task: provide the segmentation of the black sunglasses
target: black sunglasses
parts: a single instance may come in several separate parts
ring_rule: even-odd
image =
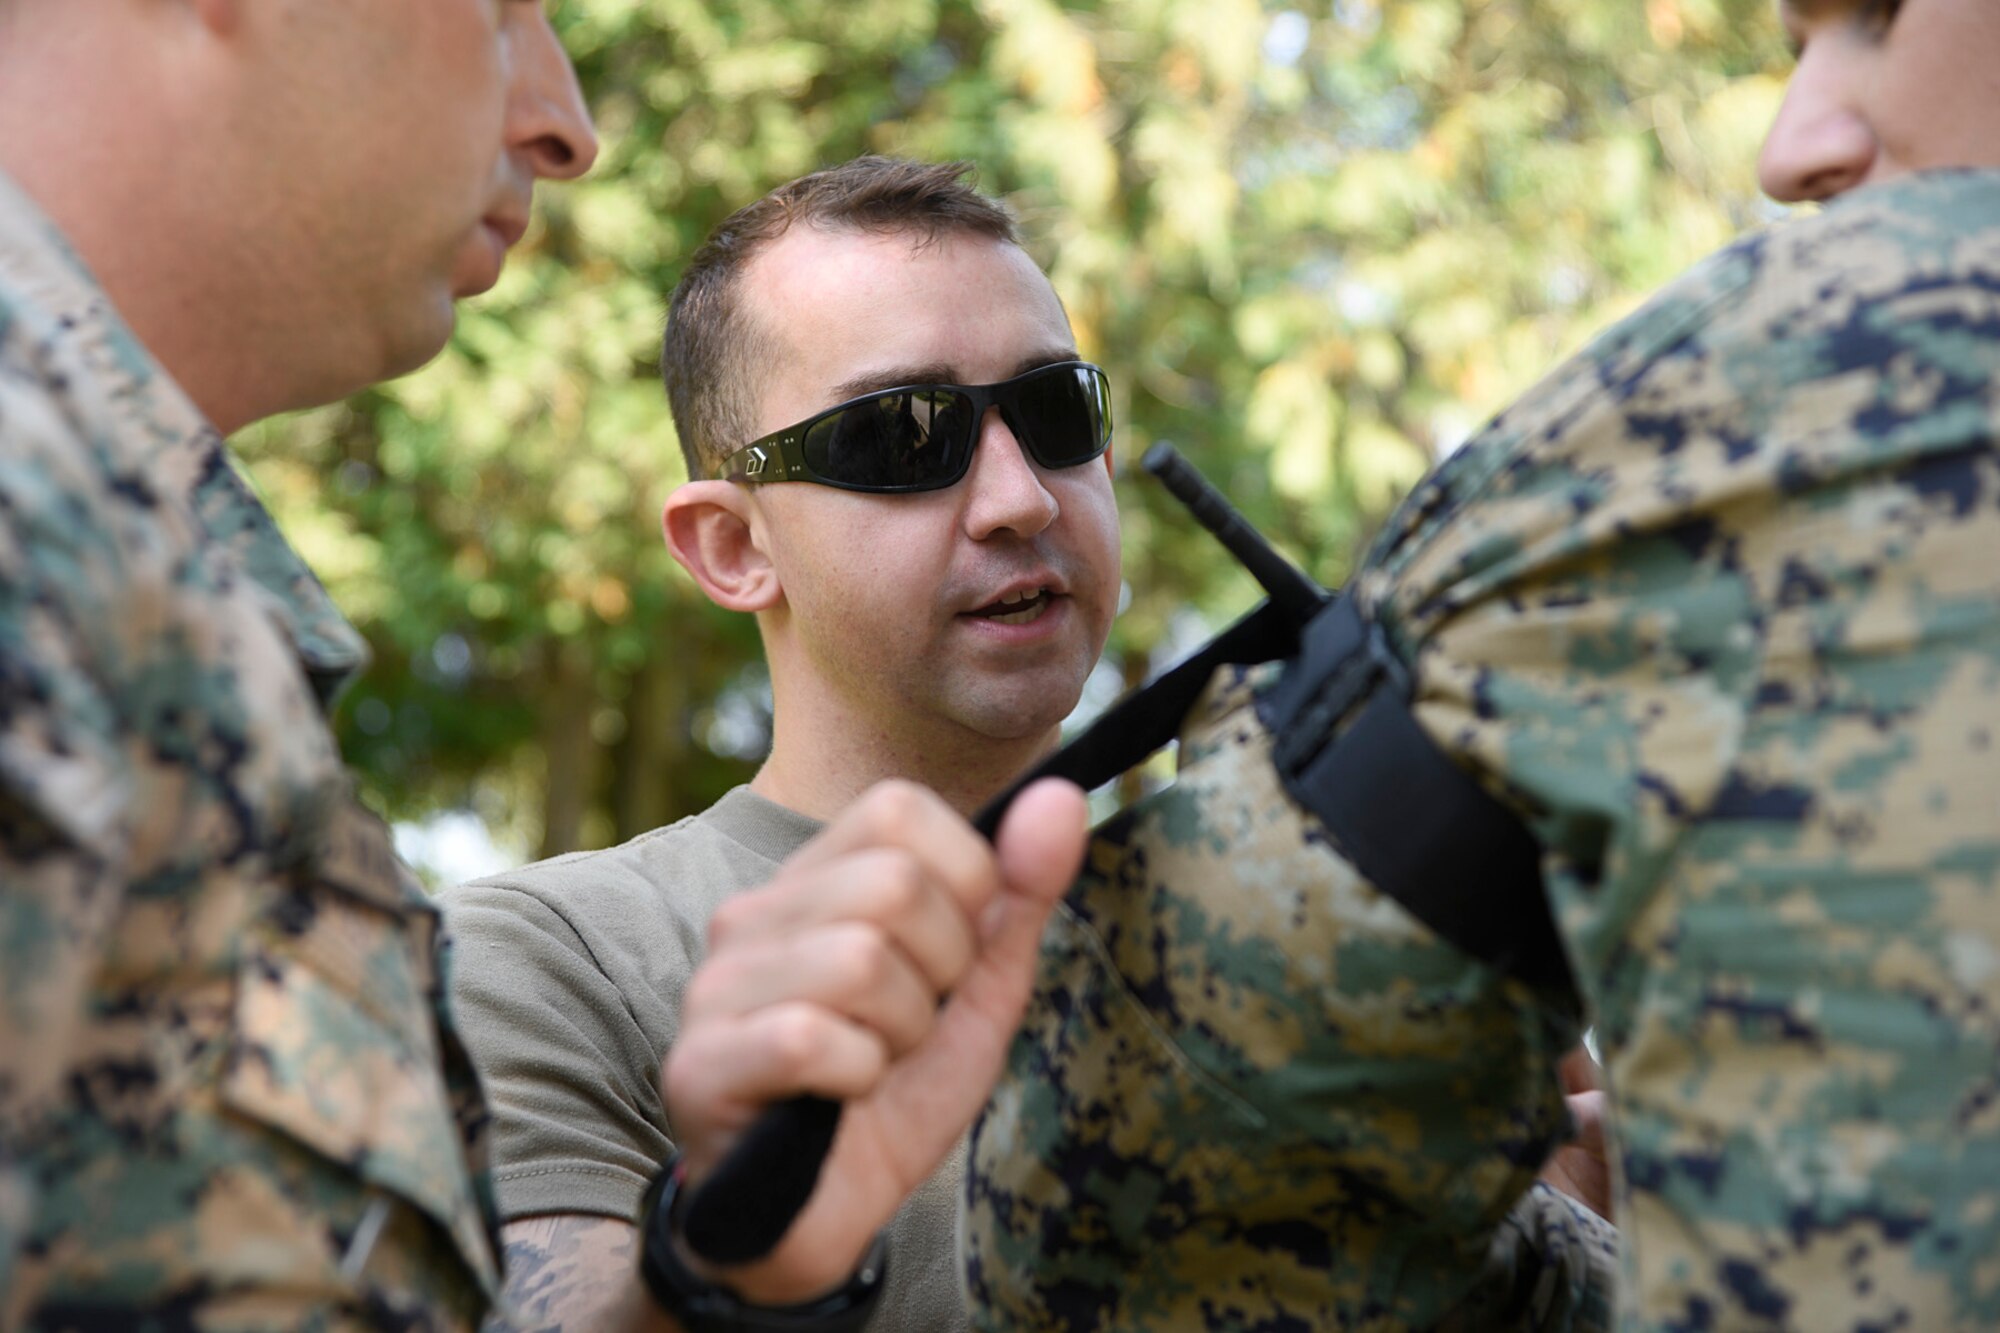
[[[810,481],[847,490],[884,493],[917,492],[950,487],[966,474],[987,408],[997,406],[1005,423],[1035,462],[1050,470],[1080,465],[1100,456],[1110,444],[1112,428],[1107,378],[1099,367],[1078,360],[1047,365],[995,385],[907,385],[863,395],[749,444],[717,465],[714,478],[753,482]]]

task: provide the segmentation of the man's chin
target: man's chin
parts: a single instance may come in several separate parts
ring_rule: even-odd
[[[510,248],[507,237],[491,224],[482,223],[466,238],[457,255],[451,277],[451,289],[454,299],[464,299],[483,294],[496,285],[504,268]]]
[[[385,317],[391,322],[383,328],[384,315],[352,317],[348,322],[322,321],[320,328],[337,330],[340,336],[300,348],[310,353],[303,368],[307,372],[292,380],[284,397],[260,404],[258,412],[237,422],[217,421],[226,432],[249,420],[275,412],[308,409],[333,403],[377,384],[414,372],[434,359],[448,342],[455,324],[452,303],[442,300],[432,308],[405,309]]]
[[[441,296],[411,311],[391,333],[387,341],[382,372],[377,378],[390,379],[414,372],[436,358],[450,341],[456,322],[456,300]]]
[[[1074,709],[1081,694],[1081,681],[1038,691],[1008,691],[999,695],[966,701],[956,711],[961,724],[982,737],[997,744],[1021,744],[1037,741],[1052,743],[1059,736],[1061,725]]]

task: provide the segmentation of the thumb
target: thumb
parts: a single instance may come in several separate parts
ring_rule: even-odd
[[[995,844],[1007,895],[1027,898],[1045,910],[1054,906],[1071,885],[1081,865],[1088,823],[1087,803],[1081,790],[1067,781],[1046,778],[1025,788],[1010,806],[999,827]]]
[[[1026,788],[1011,804],[994,840],[1004,888],[982,921],[982,943],[978,963],[953,996],[1011,1034],[1031,990],[1042,930],[1053,908],[1073,882],[1082,862],[1088,828],[1088,809],[1082,791],[1067,781],[1047,778]]]

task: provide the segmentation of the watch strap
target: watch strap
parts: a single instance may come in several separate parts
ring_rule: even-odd
[[[641,1235],[640,1274],[656,1304],[688,1333],[849,1333],[863,1328],[880,1299],[886,1275],[887,1259],[885,1237],[878,1233],[853,1276],[843,1287],[810,1301],[778,1306],[757,1305],[744,1301],[737,1293],[694,1272],[682,1258],[677,1212],[683,1176],[679,1152],[670,1156],[649,1186],[638,1214]]]

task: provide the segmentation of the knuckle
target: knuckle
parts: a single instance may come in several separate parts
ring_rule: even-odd
[[[697,1039],[678,1041],[669,1051],[660,1068],[658,1081],[662,1096],[681,1113],[714,1097],[716,1087],[717,1053],[710,1042]]]
[[[858,924],[841,932],[829,944],[829,953],[846,992],[851,995],[869,993],[879,989],[890,979],[893,967],[891,947],[878,931],[871,927]]]
[[[756,907],[748,895],[738,895],[727,899],[715,908],[709,919],[707,930],[711,950],[726,943],[744,930],[747,923],[746,919],[755,915]]]
[[[693,1084],[698,1083],[705,1064],[694,1044],[678,1041],[669,1051],[661,1069],[660,1080],[664,1089],[684,1091]]]
[[[871,890],[877,917],[885,920],[905,917],[919,910],[924,904],[927,886],[923,868],[913,855],[901,849],[887,849],[879,859],[879,867],[873,879]]]
[[[737,968],[733,960],[725,956],[712,956],[703,966],[697,969],[687,985],[683,995],[682,1008],[684,1014],[690,1021],[703,1015],[717,1000],[720,995],[727,994],[736,980]]]
[[[906,779],[889,779],[875,785],[865,800],[871,828],[884,836],[894,837],[905,832],[925,816],[932,797],[926,789]]]
[[[788,1068],[800,1067],[810,1063],[828,1043],[829,1036],[819,1015],[807,1005],[792,1005],[772,1013],[767,1024],[767,1036],[772,1056]]]

